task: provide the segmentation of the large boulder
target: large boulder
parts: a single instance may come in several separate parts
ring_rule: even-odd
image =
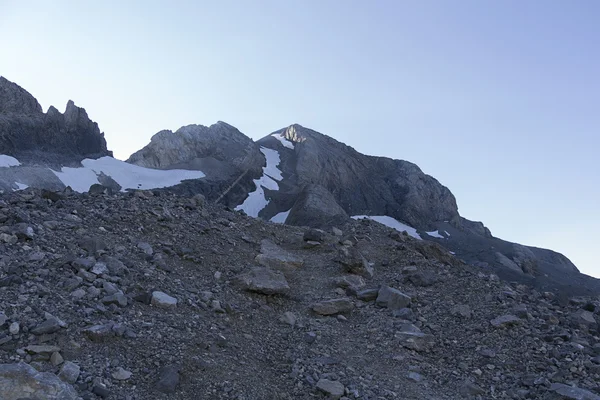
[[[344,224],[349,218],[347,213],[343,210],[329,191],[322,186],[309,184],[305,186],[297,198],[285,222],[290,225],[307,226],[321,228]]]
[[[28,364],[22,363],[16,364],[0,364],[0,399],[5,400],[33,399],[40,400],[75,400],[79,398],[73,387],[69,384],[64,382],[55,375],[47,372],[39,372]]]

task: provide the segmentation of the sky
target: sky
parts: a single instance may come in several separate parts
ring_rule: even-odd
[[[600,259],[596,253],[600,224],[600,109],[600,1],[516,0],[491,1],[467,0],[408,1],[398,0],[209,1],[42,1],[0,0],[0,74],[24,87],[37,98],[45,110],[52,104],[62,111],[71,98],[99,125],[116,157],[122,160],[148,143],[153,133],[190,124],[210,125],[221,119],[256,140],[293,122],[327,134],[364,153],[412,161],[452,190],[464,217],[485,222],[495,236],[520,243],[553,249],[567,255],[583,272],[600,278]]]

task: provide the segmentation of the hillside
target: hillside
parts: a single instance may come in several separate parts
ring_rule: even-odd
[[[29,189],[0,196],[0,305],[0,399],[15,400],[25,396],[46,399],[104,398],[109,399],[458,399],[597,399],[600,359],[597,298],[563,298],[522,285],[504,283],[496,276],[461,262],[435,243],[418,240],[371,221],[351,221],[328,232],[265,222],[206,202],[202,196],[184,197],[161,191],[136,191],[111,195],[48,192]]]

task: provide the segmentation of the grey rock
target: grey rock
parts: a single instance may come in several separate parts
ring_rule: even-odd
[[[57,366],[63,363],[64,362],[64,358],[62,356],[59,352],[53,352],[50,358],[50,363],[51,361],[52,365]]]
[[[365,289],[357,291],[356,295],[357,299],[364,301],[372,301],[376,300],[379,294],[379,289],[373,288],[369,288],[371,289]]]
[[[112,329],[114,324],[108,323],[109,324],[94,325],[87,328],[82,331],[91,341],[96,342],[102,342],[106,340],[114,337],[115,335]]]
[[[78,379],[80,374],[80,367],[76,364],[67,360],[63,365],[58,376],[62,380],[66,382],[71,384],[75,383]]]
[[[0,364],[0,398],[4,400],[34,399],[39,400],[76,400],[79,398],[77,393],[71,385],[60,380],[56,375],[46,372],[39,372],[29,365],[24,363],[16,364]]]
[[[116,370],[112,372],[111,376],[115,379],[120,381],[124,381],[130,379],[133,374],[132,373],[132,372],[126,370],[121,367],[117,367],[117,369]]]
[[[292,225],[305,226],[320,228],[326,228],[333,225],[341,225],[348,219],[348,215],[340,205],[336,201],[332,194],[324,187],[320,185],[310,184],[306,184],[303,188],[292,207],[285,223]]]
[[[17,335],[20,331],[20,326],[19,322],[15,322],[17,321],[13,322],[9,325],[9,333],[12,335]]]
[[[167,309],[176,307],[177,303],[177,299],[163,292],[159,291],[152,292],[151,304],[157,307]]]
[[[348,312],[354,309],[354,305],[350,299],[346,298],[342,298],[338,299],[335,299],[323,301],[312,305],[312,310],[321,315],[331,315]]]
[[[326,241],[327,237],[327,233],[324,231],[320,229],[315,228],[311,228],[304,232],[303,239],[305,241],[323,242]]]
[[[297,318],[294,313],[287,311],[289,312],[285,312],[280,319],[283,322],[289,325],[293,326],[296,324]]]
[[[8,321],[8,317],[2,312],[0,312],[0,327],[4,326],[4,324]]]
[[[179,383],[179,367],[174,365],[171,365],[161,368],[158,375],[158,380],[156,384],[156,388],[159,392],[170,394],[175,392]]]
[[[355,288],[357,289],[365,286],[365,281],[361,276],[355,275],[346,275],[335,279],[334,281],[336,285],[342,288]]]
[[[360,252],[359,250],[354,247],[350,247],[344,246],[339,250],[338,257],[338,262],[344,266],[345,270],[351,273],[361,275],[369,278],[373,278],[374,271],[373,269],[365,258]]]
[[[411,297],[403,293],[396,289],[383,285],[379,290],[376,302],[377,305],[386,307],[392,310],[395,310],[405,308],[411,303]]]
[[[405,323],[400,326],[394,337],[398,340],[400,345],[406,348],[420,352],[428,351],[434,345],[434,341],[432,336],[424,333],[417,327],[409,323]]]
[[[278,246],[270,240],[265,239],[261,241],[261,254],[257,255],[255,261],[259,264],[272,269],[279,270],[285,273],[294,271],[303,265],[303,260]]]
[[[331,399],[335,399],[335,400],[339,399],[343,396],[345,392],[345,388],[343,384],[338,381],[333,381],[326,379],[320,379],[316,385],[317,389],[324,393]]]
[[[235,283],[242,287],[244,289],[250,291],[269,295],[289,293],[290,288],[285,277],[281,272],[262,267],[254,267],[248,272],[238,276],[234,279]]]
[[[127,297],[120,291],[118,292],[104,297],[101,301],[104,304],[116,304],[122,307],[126,307],[128,303]]]
[[[562,396],[563,398],[573,400],[600,400],[600,396],[593,393],[587,390],[580,388],[574,387],[559,383],[553,383],[549,389]]]
[[[91,272],[92,273],[96,275],[103,275],[108,274],[109,270],[106,264],[101,262],[98,262],[92,267]]]
[[[409,308],[400,308],[402,309],[397,309],[393,311],[392,315],[397,318],[403,319],[408,321],[412,321],[416,320],[416,317],[413,311]]]
[[[58,320],[55,318],[51,318],[41,323],[31,330],[32,333],[36,335],[50,334],[59,331],[61,327]]]
[[[425,271],[416,271],[418,272],[411,273],[405,276],[404,281],[409,282],[416,286],[422,287],[426,287],[434,285],[438,280],[436,275],[431,272]]]
[[[490,321],[491,325],[494,327],[498,328],[502,328],[511,326],[516,325],[521,323],[521,320],[517,317],[513,315],[502,315]]]
[[[472,314],[472,312],[470,306],[466,304],[459,304],[452,307],[450,313],[453,315],[461,317],[466,319],[471,318]]]
[[[145,242],[141,242],[137,244],[138,249],[142,250],[145,254],[150,256],[153,255],[154,252],[152,247],[149,243]]]

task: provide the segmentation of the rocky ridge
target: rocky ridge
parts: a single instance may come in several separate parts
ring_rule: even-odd
[[[60,113],[53,105],[44,114],[40,105],[34,97],[18,85],[0,76],[0,150],[1,154],[12,156],[25,163],[33,164],[77,166],[83,158],[96,158],[106,156],[112,156],[112,152],[108,151],[106,142],[96,123],[90,120],[85,110],[75,105],[73,101],[68,102],[64,113]]]
[[[206,202],[202,196],[184,197],[161,191],[134,191],[110,195],[99,189],[87,194],[28,190],[0,195],[0,382],[9,378],[10,386],[0,384],[0,398],[15,399],[29,396],[32,383],[40,399],[301,399],[315,398],[352,399],[598,399],[600,374],[600,335],[597,322],[600,305],[597,297],[566,297],[536,290],[529,286],[504,282],[482,269],[465,264],[436,243],[420,241],[369,220],[347,222],[328,231],[269,223]]]

